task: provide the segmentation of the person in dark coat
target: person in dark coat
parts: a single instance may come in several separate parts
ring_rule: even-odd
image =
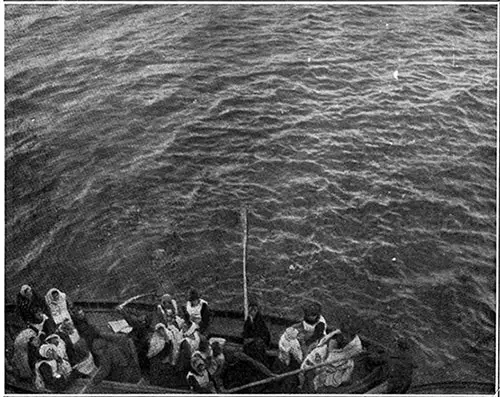
[[[128,308],[120,307],[117,309],[127,322],[132,328],[132,330],[128,335],[134,343],[136,349],[141,370],[146,374],[149,372],[150,363],[147,356],[149,345],[148,341],[150,334],[152,319],[144,313],[140,313]]]
[[[36,363],[44,358],[40,355],[39,350],[42,344],[42,342],[38,336],[35,336],[31,337],[28,343],[28,362],[29,366],[34,374],[35,374],[35,367]]]
[[[271,338],[269,330],[260,312],[258,304],[256,301],[249,301],[249,311],[247,319],[245,321],[242,335],[244,340],[243,351],[245,353],[249,356],[267,365],[269,364],[267,359],[266,350],[269,347]]]
[[[95,353],[92,349],[93,344],[94,340],[102,337],[99,331],[94,325],[90,324],[82,307],[75,307],[72,315],[73,323],[80,336],[86,341],[87,345],[93,353]]]
[[[49,317],[51,317],[50,311],[48,306],[44,298],[39,295],[34,289],[28,285],[23,285],[20,290],[17,296],[16,301],[16,308],[19,315],[23,321],[29,324],[37,321],[36,317],[36,313],[40,311],[45,314]]]
[[[48,335],[55,333],[56,329],[56,325],[52,318],[48,316],[40,310],[37,310],[35,313],[32,321],[28,323],[30,328],[34,330],[40,338],[42,343]]]
[[[114,341],[113,342],[102,338],[94,339],[92,351],[95,351],[99,359],[99,367],[98,371],[92,380],[92,385],[96,385],[105,380],[127,383],[137,383],[141,378],[141,374],[135,349],[133,343],[126,338],[122,342]]]

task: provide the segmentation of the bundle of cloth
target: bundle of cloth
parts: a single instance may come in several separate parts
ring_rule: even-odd
[[[354,362],[353,357],[362,352],[363,348],[360,338],[356,335],[348,344],[341,331],[337,329],[323,337],[318,343],[316,347],[307,355],[301,365],[301,369],[307,369],[327,362],[330,363],[314,370],[310,370],[307,378],[311,381],[311,385],[317,392],[320,388],[327,387],[331,387],[335,388],[350,380],[354,369]]]

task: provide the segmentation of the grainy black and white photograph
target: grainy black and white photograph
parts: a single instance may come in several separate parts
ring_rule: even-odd
[[[460,394],[493,395],[498,392],[497,317],[498,7],[495,2],[318,3],[42,2],[2,2],[4,30],[4,394],[274,394]]]

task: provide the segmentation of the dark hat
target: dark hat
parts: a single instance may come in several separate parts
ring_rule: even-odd
[[[254,307],[259,308],[259,304],[257,299],[253,298],[250,298],[248,301],[248,307],[251,308],[249,307]]]
[[[321,315],[321,312],[322,308],[320,303],[316,302],[312,302],[305,304],[303,307],[304,315],[308,317],[313,317]]]
[[[198,299],[200,298],[200,294],[198,292],[195,288],[191,288],[189,292],[189,301],[193,301]]]

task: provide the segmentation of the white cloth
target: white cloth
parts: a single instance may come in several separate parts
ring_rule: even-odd
[[[359,336],[355,336],[351,342],[341,349],[328,349],[328,341],[336,334],[341,332],[336,330],[327,335],[319,342],[317,347],[311,351],[301,365],[301,369],[305,369],[326,362],[332,362],[329,364],[315,370],[315,375],[313,381],[314,390],[318,390],[321,387],[337,387],[349,380],[354,369],[354,362],[352,358],[363,350]]]
[[[298,330],[292,327],[288,327],[285,331],[280,338],[279,343],[279,352],[278,357],[281,361],[287,365],[289,365],[292,357],[294,357],[299,363],[302,362],[303,356],[300,344],[297,338],[298,334]]]
[[[197,324],[199,324],[202,320],[201,312],[203,304],[208,304],[205,300],[201,299],[200,299],[198,304],[196,306],[192,306],[191,302],[187,300],[186,306],[186,310],[190,317],[191,321]]]
[[[167,325],[160,323],[155,326],[155,331],[150,339],[149,347],[147,355],[148,358],[152,358],[161,352],[164,348],[167,342],[172,342],[172,351],[167,358],[166,361],[175,366],[179,355],[180,345],[182,341],[183,337],[182,332],[173,324]],[[163,333],[159,331],[163,329]]]
[[[57,346],[54,344],[50,343],[51,346],[53,346],[57,353],[59,357],[64,358],[62,359],[68,360],[68,357],[65,342],[56,334],[52,334],[46,337],[46,341],[52,340],[53,338],[58,340],[58,342]]]

